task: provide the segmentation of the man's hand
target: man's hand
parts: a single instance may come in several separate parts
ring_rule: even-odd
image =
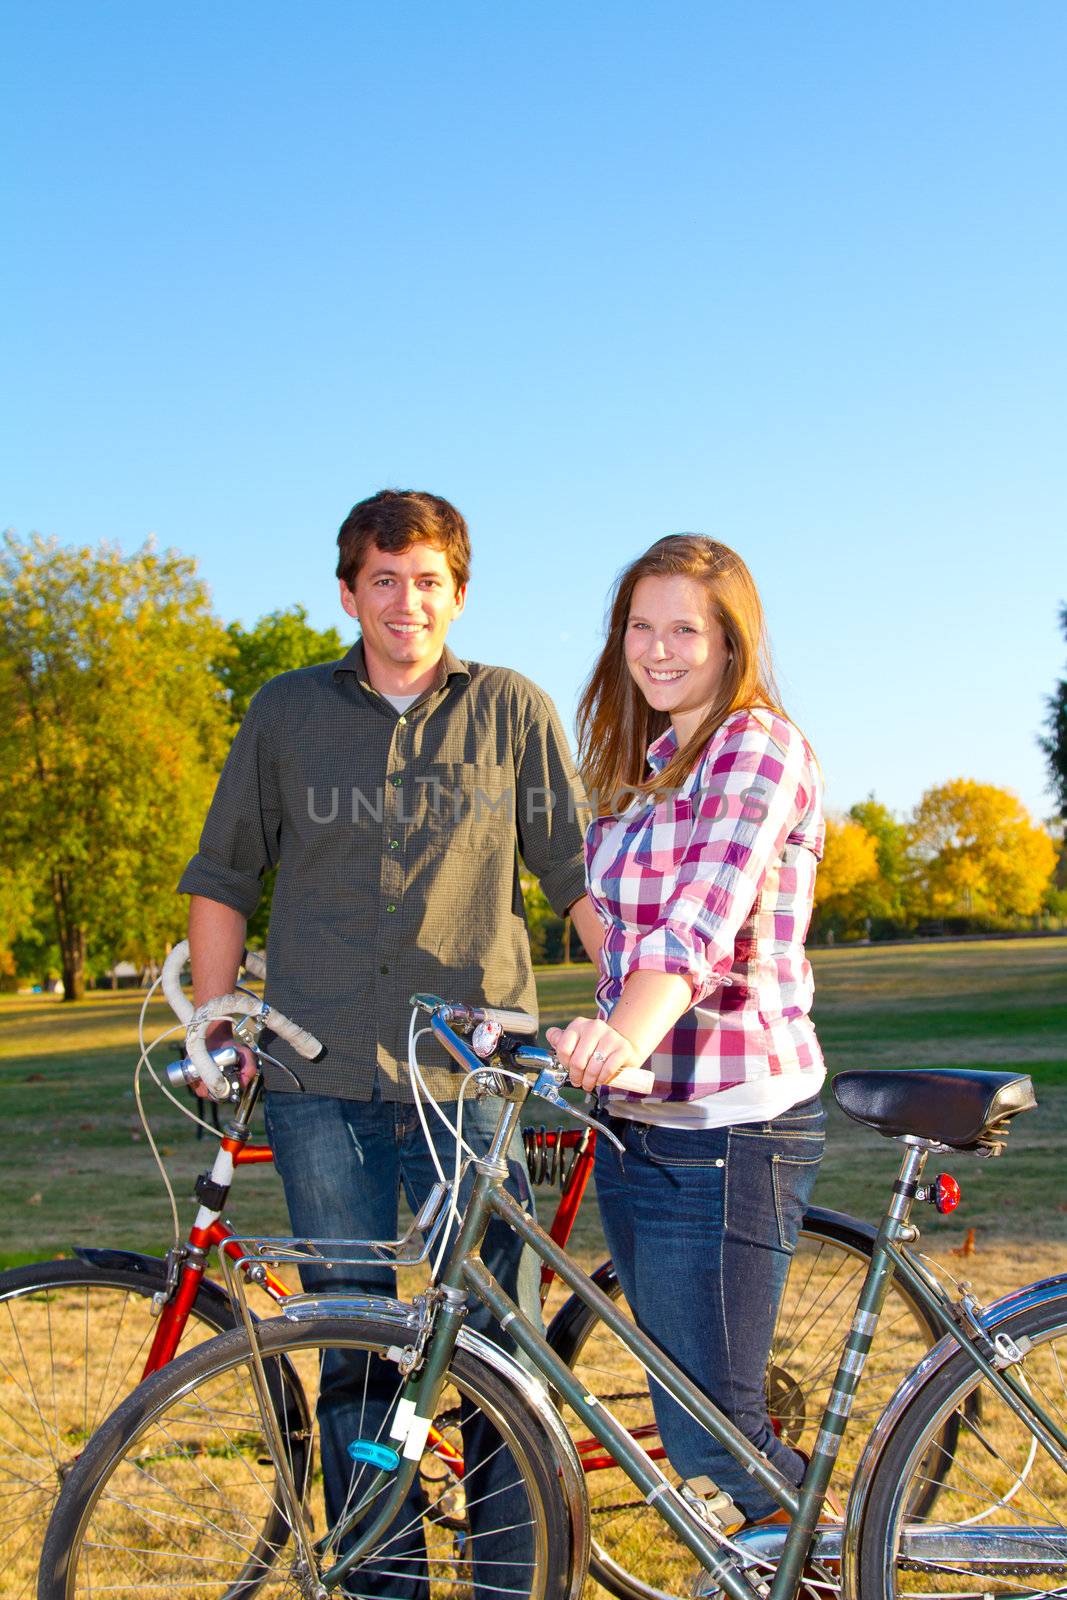
[[[246,920],[230,907],[195,894],[190,900],[189,937],[194,997],[197,1006],[214,997],[232,992],[236,984],[246,940]],[[240,1081],[243,1088],[259,1071],[252,1050],[234,1040],[231,1023],[224,1019],[210,1025],[204,1037],[209,1051],[231,1043],[238,1049],[241,1057]],[[204,1085],[198,1081],[195,1086],[196,1095],[204,1099],[212,1098]]]
[[[546,1038],[563,1066],[568,1068],[571,1083],[590,1092],[601,1084],[607,1083],[624,1068],[640,1065],[640,1060],[631,1041],[605,1021],[578,1017],[563,1028],[546,1029]]]
[[[231,1044],[238,1051],[240,1059],[239,1079],[242,1088],[246,1087],[258,1073],[259,1068],[254,1054],[248,1046],[244,1045],[233,1036],[232,1025],[227,1021],[221,1021],[210,1026],[205,1036],[205,1042],[210,1052]],[[210,1092],[203,1082],[197,1078],[193,1086],[196,1096],[202,1099],[212,1099]]]

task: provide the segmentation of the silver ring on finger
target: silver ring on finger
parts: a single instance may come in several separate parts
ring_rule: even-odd
[[[591,1056],[591,1061],[598,1061],[602,1062],[607,1059],[605,1051],[594,1051]]]

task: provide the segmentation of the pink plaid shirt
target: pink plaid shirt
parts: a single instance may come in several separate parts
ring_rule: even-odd
[[[822,1057],[809,1016],[814,985],[803,945],[811,913],[815,872],[824,841],[820,772],[800,730],[781,716],[762,710],[735,712],[719,727],[681,789],[654,805],[643,798],[621,816],[599,817],[591,824],[585,841],[589,893],[606,928],[597,998],[601,1016],[609,1016],[630,973],[644,969],[685,975],[693,985],[693,1002],[650,1058],[657,1099],[689,1102],[738,1085],[790,1074],[809,1074],[814,1094],[823,1075]],[[672,729],[647,751],[652,771],[661,771],[677,747]],[[608,1098],[639,1104],[638,1097],[608,1091]]]

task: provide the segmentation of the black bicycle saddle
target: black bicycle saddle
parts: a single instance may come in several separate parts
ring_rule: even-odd
[[[846,1115],[888,1137],[910,1135],[960,1149],[999,1154],[1006,1139],[1012,1117],[1037,1105],[1031,1080],[1028,1075],[963,1068],[920,1068],[903,1070],[860,1070],[839,1072],[832,1081],[832,1094]]]

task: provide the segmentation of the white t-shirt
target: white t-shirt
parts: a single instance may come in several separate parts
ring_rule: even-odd
[[[639,1102],[618,1100],[611,1103],[610,1110],[613,1117],[681,1129],[705,1129],[769,1121],[819,1092],[825,1075],[816,1078],[810,1075],[800,1079],[793,1073],[739,1084],[701,1099],[687,1102],[667,1101],[649,1096]]]

